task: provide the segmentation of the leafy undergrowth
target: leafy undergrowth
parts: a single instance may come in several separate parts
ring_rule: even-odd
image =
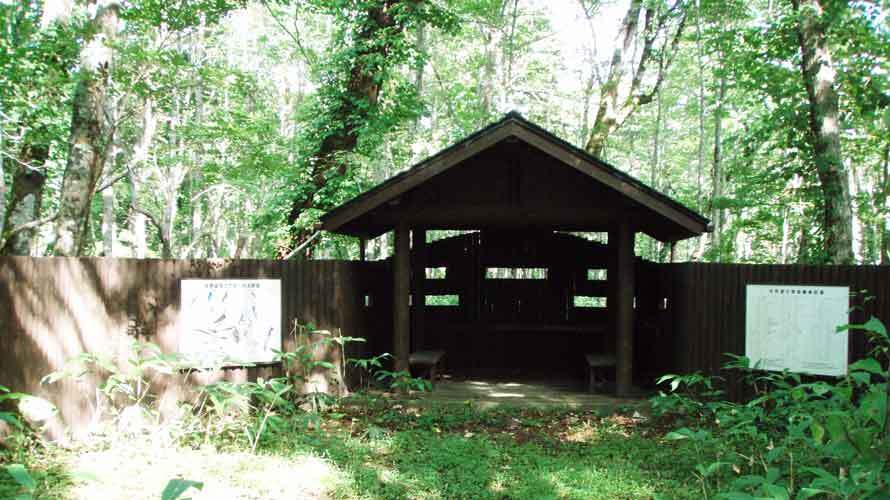
[[[695,482],[691,472],[696,459],[690,444],[665,440],[664,431],[639,418],[617,415],[602,417],[594,412],[512,408],[481,411],[465,404],[416,408],[386,398],[353,398],[332,407],[313,420],[295,419],[262,439],[254,454],[249,439],[230,435],[191,447],[174,444],[151,433],[136,439],[104,439],[100,445],[79,449],[37,448],[25,458],[36,484],[33,498],[106,498],[159,499],[167,481],[177,478],[203,482],[203,491],[191,490],[186,496],[196,499],[325,498],[495,498],[499,499],[594,498],[697,498]],[[22,490],[8,475],[0,475],[0,498],[13,497]]]

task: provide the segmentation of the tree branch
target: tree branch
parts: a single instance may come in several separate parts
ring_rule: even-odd
[[[316,61],[314,55],[303,46],[298,27],[295,21],[294,26],[294,31],[292,31],[283,24],[266,0],[260,1],[275,22],[295,43],[298,49],[308,66],[313,70],[316,66]]]
[[[55,215],[32,221],[16,226],[11,229],[4,234],[4,238],[3,245],[0,245],[1,249],[12,236],[22,231],[32,229],[54,221],[58,218],[59,214],[57,212]]]
[[[95,190],[96,193],[99,193],[112,186],[129,175],[129,171],[126,171],[113,178],[100,187]]]

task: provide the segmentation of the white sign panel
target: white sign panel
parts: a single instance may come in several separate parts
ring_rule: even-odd
[[[281,292],[280,279],[223,279],[217,280],[183,279],[181,283],[180,315],[182,319],[179,351],[191,363],[199,366],[232,365],[242,363],[259,363],[275,361],[273,349],[281,350]]]
[[[837,332],[835,327],[849,323],[849,287],[827,286],[747,285],[746,318],[746,355],[754,366],[768,370],[788,370],[792,372],[821,375],[840,376],[846,373],[848,357],[848,340],[846,332]]]

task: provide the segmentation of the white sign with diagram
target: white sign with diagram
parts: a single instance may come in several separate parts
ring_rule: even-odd
[[[180,314],[182,319],[179,347],[179,351],[190,364],[197,366],[236,366],[240,364],[274,362],[275,350],[281,350],[281,285],[278,279],[182,279],[181,284]]]
[[[755,285],[747,285],[746,296],[746,339],[745,352],[752,365],[762,369],[780,371],[786,369],[792,372],[818,375],[839,376],[845,375],[848,361],[848,336],[846,332],[837,332],[837,327],[849,323],[849,287],[832,286]]]

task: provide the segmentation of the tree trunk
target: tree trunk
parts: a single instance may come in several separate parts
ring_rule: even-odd
[[[49,146],[45,144],[33,144],[26,139],[18,159],[21,163],[16,165],[9,202],[5,216],[3,246],[0,250],[0,254],[26,256],[35,254],[35,238],[38,232],[38,228],[35,224],[40,220],[41,214],[43,191],[46,179],[46,175],[43,166],[49,155]]]
[[[287,221],[292,227],[290,247],[295,247],[313,231],[297,226],[304,211],[315,207],[315,195],[326,186],[332,173],[343,177],[348,171],[348,160],[344,159],[344,155],[353,152],[358,144],[360,125],[366,124],[373,116],[377,107],[381,85],[389,67],[384,61],[390,56],[399,36],[404,36],[405,27],[401,20],[392,14],[400,0],[390,0],[366,8],[361,13],[361,18],[355,20],[356,30],[352,35],[352,48],[356,53],[352,58],[354,64],[350,69],[345,88],[336,92],[336,99],[327,110],[330,122],[338,125],[323,135],[317,147],[306,155],[308,165],[310,169],[311,185],[307,191],[293,200]],[[283,249],[286,254],[290,249]]]
[[[414,86],[418,99],[422,99],[424,88],[424,77],[426,61],[427,43],[427,33],[426,26],[422,26],[418,27],[416,38],[416,49],[421,56],[417,59],[414,69]],[[421,123],[419,115],[415,120],[412,127],[415,133],[419,133]]]
[[[584,150],[595,156],[601,156],[609,136],[619,128],[642,105],[651,102],[661,86],[665,75],[673,60],[685,25],[686,15],[684,3],[679,1],[665,7],[660,3],[647,8],[642,0],[631,0],[618,34],[606,81],[601,85],[600,98],[595,119]],[[654,84],[645,92],[640,88],[643,82],[650,79],[650,64],[656,62]],[[672,34],[670,20],[677,17],[676,27]],[[645,22],[641,30],[638,23],[642,13]],[[639,44],[639,58],[633,58]],[[663,39],[661,45],[656,44],[659,38]],[[641,43],[637,43],[638,37],[642,37]]]
[[[115,209],[114,186],[110,185],[102,191],[102,199],[103,207],[101,227],[103,246],[103,255],[106,257],[116,257],[116,236]]]
[[[653,137],[652,158],[649,183],[652,188],[658,190],[658,185],[657,178],[660,165],[660,152],[661,146],[660,141],[661,135],[661,131],[663,124],[663,110],[662,93],[660,89],[657,94],[655,127]],[[651,257],[654,261],[658,261],[658,243],[654,238],[650,238],[651,248]]]
[[[790,224],[790,210],[785,206],[782,211],[782,235],[780,251],[780,263],[784,265],[788,263],[788,257],[790,234],[791,229]]]
[[[878,218],[884,222],[879,223],[878,232],[881,236],[880,251],[881,255],[880,260],[881,265],[890,265],[890,204],[888,204],[888,194],[890,194],[890,142],[885,147],[884,151],[882,181],[880,190],[882,201],[877,214],[883,214]]]
[[[719,206],[723,193],[722,148],[722,122],[727,82],[726,76],[722,75],[720,79],[716,104],[714,114],[714,139],[712,169],[712,190],[711,203],[713,227],[712,236],[712,247],[717,250],[717,260],[719,260],[720,250],[722,244],[721,235],[724,226],[723,222],[724,211]]]
[[[108,91],[113,50],[112,45],[115,39],[118,24],[119,4],[116,0],[101,0],[96,7],[95,17],[90,21],[90,30],[93,34],[82,51],[80,77],[74,94],[68,158],[62,182],[56,231],[55,253],[59,255],[79,255],[83,252],[89,229],[90,205],[95,188],[102,171],[110,127],[107,120]]]
[[[139,196],[141,192],[143,177],[140,172],[148,158],[148,153],[152,143],[157,124],[157,119],[154,113],[152,99],[146,99],[143,103],[141,126],[142,133],[135,144],[132,158],[128,164],[128,178],[130,185],[130,208],[129,219],[131,239],[131,247],[132,255],[137,258],[145,258],[147,254],[147,233],[146,229],[147,219],[145,215],[141,210],[139,203]]]
[[[482,35],[484,39],[485,48],[481,76],[479,80],[479,86],[481,98],[482,114],[486,116],[493,112],[494,104],[494,84],[496,68],[496,51],[497,39],[494,27],[487,29],[483,29]]]
[[[697,183],[698,209],[702,210],[703,206],[704,194],[703,188],[704,168],[705,132],[705,99],[704,76],[704,60],[701,25],[701,9],[700,0],[696,0],[696,40],[698,72],[698,135],[699,133],[697,152]]]
[[[623,60],[629,56],[636,36],[640,14],[643,4],[642,0],[631,0],[629,7],[621,26],[611,62],[607,81],[601,86],[600,100],[591,133],[585,148],[590,153],[595,156],[601,155],[608,137],[618,124],[619,87],[624,76],[627,71],[627,64]]]
[[[6,213],[6,204],[7,186],[5,178],[4,162],[5,158],[4,154],[5,150],[4,119],[5,115],[3,112],[2,102],[0,102],[0,235],[3,235],[5,225]]]
[[[813,159],[819,178],[823,195],[823,214],[824,250],[829,262],[833,264],[848,264],[853,262],[852,245],[852,213],[848,175],[841,156],[839,133],[838,93],[835,87],[835,71],[833,67],[826,34],[827,28],[820,0],[791,0],[799,15],[798,38],[801,55],[801,71],[809,102],[809,129],[808,139],[813,152]]]

